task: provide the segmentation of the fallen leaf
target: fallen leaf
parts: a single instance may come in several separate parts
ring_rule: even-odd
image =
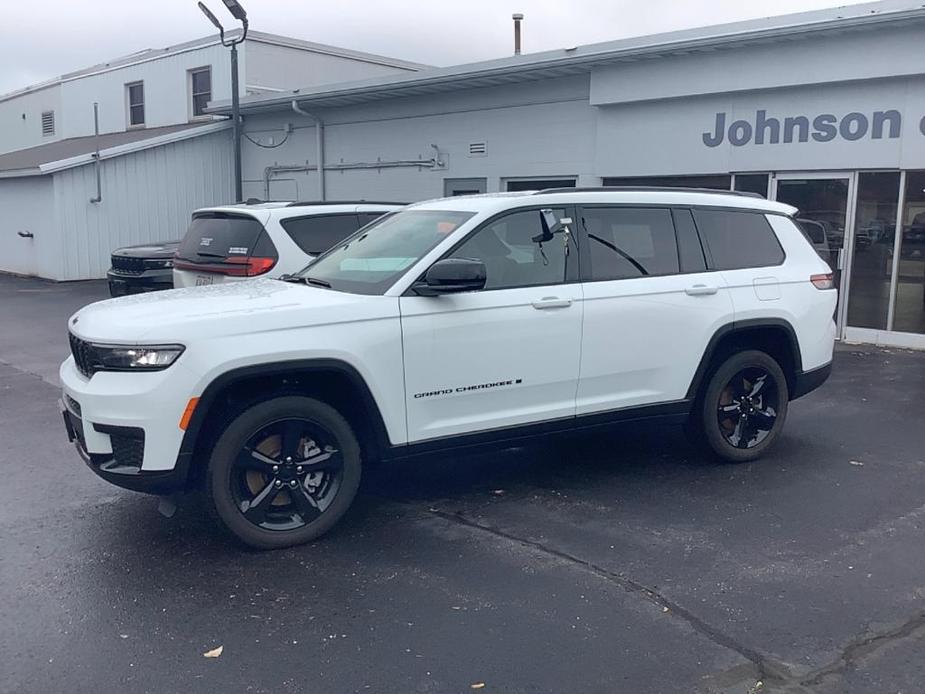
[[[216,648],[203,653],[203,657],[210,658],[217,658],[221,656],[223,651],[223,646],[219,646]]]
[[[484,682],[478,682],[470,685],[471,690],[472,689],[481,689],[485,687],[486,686]]]

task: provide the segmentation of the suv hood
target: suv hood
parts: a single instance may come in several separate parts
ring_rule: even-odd
[[[172,258],[178,249],[180,241],[168,241],[121,248],[115,250],[110,254],[114,257],[125,257],[136,258],[159,259]]]
[[[104,343],[136,344],[164,342],[180,342],[218,336],[270,331],[399,315],[397,298],[351,294],[300,284],[267,279],[245,281],[132,295],[94,303],[75,313],[68,321],[69,330],[82,339]]]

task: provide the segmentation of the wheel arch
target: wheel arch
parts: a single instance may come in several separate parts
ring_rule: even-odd
[[[333,359],[310,359],[265,363],[236,368],[219,375],[206,387],[200,397],[181,442],[178,464],[187,468],[186,480],[187,486],[201,480],[211,448],[218,434],[217,425],[230,413],[240,411],[274,394],[302,395],[315,397],[333,406],[348,420],[360,441],[365,461],[376,460],[392,446],[379,406],[365,380],[355,367],[344,361]]]
[[[687,398],[692,399],[699,397],[710,376],[723,360],[734,352],[749,349],[758,349],[766,352],[778,361],[787,379],[788,389],[792,396],[796,387],[798,375],[802,373],[802,364],[801,353],[796,332],[793,327],[787,320],[780,318],[760,318],[733,322],[718,328],[708,343],[700,362],[687,391]]]

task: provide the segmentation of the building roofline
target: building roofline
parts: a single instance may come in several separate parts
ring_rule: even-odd
[[[0,103],[27,94],[57,86],[64,83],[168,57],[221,44],[218,35],[214,34],[162,48],[145,49],[101,63],[57,76],[53,78],[0,95]],[[250,29],[245,43],[250,42],[262,43],[310,52],[339,57],[407,70],[420,70],[431,66],[374,54],[299,39]],[[241,35],[241,29],[226,31],[226,37],[233,38]]]
[[[267,111],[288,107],[292,101],[320,106],[339,106],[371,100],[509,83],[586,72],[598,65],[627,62],[692,52],[706,52],[752,44],[797,39],[815,35],[864,30],[925,20],[925,4],[908,0],[884,0],[877,2],[779,16],[643,36],[440,68],[425,69],[414,73],[390,75],[346,83],[326,84],[279,93],[247,96],[241,102],[242,112]],[[227,113],[230,107],[227,101],[213,103],[209,111],[215,113]]]

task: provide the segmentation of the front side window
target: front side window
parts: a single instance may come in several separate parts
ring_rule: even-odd
[[[668,209],[614,207],[610,208],[584,208],[581,213],[582,223],[589,241],[590,259],[590,274],[592,280],[610,280],[673,274],[679,273],[679,261],[678,250],[671,213]]]
[[[205,115],[205,110],[209,102],[212,98],[211,79],[211,68],[202,68],[190,72],[191,97],[192,114],[194,118]]]
[[[299,276],[318,284],[328,285],[335,290],[369,295],[382,294],[394,284],[404,273],[472,216],[473,212],[410,209],[387,215],[360,230],[321,256],[300,272]]]
[[[694,211],[695,220],[701,235],[712,256],[715,269],[726,270],[763,267],[780,265],[784,260],[784,253],[765,215],[757,212],[724,210],[699,209]]]
[[[129,126],[139,126],[144,125],[145,121],[144,90],[144,86],[142,82],[135,83],[126,85],[129,121]]]
[[[508,214],[479,229],[448,257],[455,258],[467,258],[481,260],[486,266],[486,290],[558,284],[566,280],[571,266],[577,264],[577,250],[563,231],[545,240],[540,210],[534,209]],[[555,216],[561,219],[565,214],[564,209],[553,209]]]

